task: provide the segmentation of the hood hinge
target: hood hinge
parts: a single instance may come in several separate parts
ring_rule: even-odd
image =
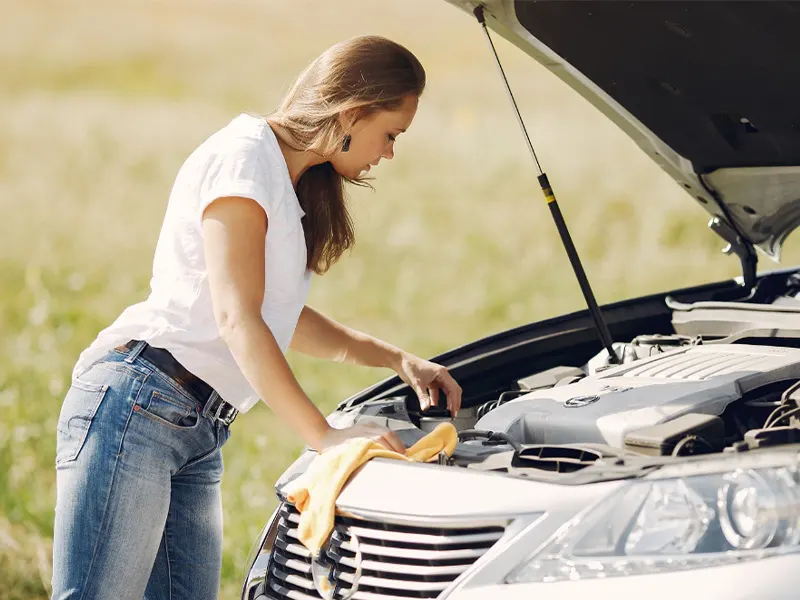
[[[740,261],[742,270],[743,286],[745,293],[748,298],[754,294],[756,283],[758,257],[753,244],[745,237],[736,225],[727,206],[716,190],[712,188],[703,175],[698,173],[698,180],[706,191],[716,203],[724,218],[714,215],[707,226],[729,244],[723,249],[723,253],[729,255],[733,253],[737,255]]]
[[[722,250],[726,254],[736,254],[740,261],[742,269],[743,284],[748,295],[754,290],[756,279],[758,257],[752,245],[746,241],[732,228],[730,224],[718,217],[713,217],[709,222],[708,227],[727,242],[728,246]]]

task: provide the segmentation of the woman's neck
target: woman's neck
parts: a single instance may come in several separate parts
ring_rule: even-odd
[[[283,128],[277,125],[268,122],[274,133],[278,142],[288,168],[289,173],[292,184],[295,189],[299,180],[302,176],[310,167],[326,162],[324,157],[316,153],[309,151],[301,151],[293,149],[283,140],[289,137]]]

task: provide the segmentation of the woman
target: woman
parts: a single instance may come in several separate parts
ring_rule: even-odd
[[[260,398],[311,447],[319,451],[352,437],[369,437],[400,453],[405,448],[393,431],[375,426],[333,429],[300,388],[283,355],[287,348],[337,361],[392,368],[415,391],[423,408],[437,403],[442,389],[453,414],[459,410],[461,390],[445,368],[337,323],[304,304],[311,273],[323,274],[354,243],[354,232],[343,198],[343,182],[355,183],[382,158],[392,159],[394,140],[411,125],[425,82],[424,68],[407,49],[382,37],[366,36],[336,44],[316,59],[300,76],[278,109],[265,119],[242,114],[199,146],[181,167],[172,190],[154,259],[149,299],[126,309],[80,356],[59,419],[57,449],[57,499],[54,540],[53,599],[209,599],[217,597],[221,559],[222,516],[220,484],[223,469],[221,451],[234,416],[251,408]]]

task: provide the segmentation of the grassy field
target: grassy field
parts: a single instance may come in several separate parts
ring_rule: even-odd
[[[376,170],[375,192],[356,190],[351,197],[359,237],[354,252],[312,286],[310,303],[338,319],[427,357],[491,332],[583,307],[580,294],[536,184],[534,171],[481,33],[473,20],[442,1],[414,0],[107,1],[12,0],[0,22],[0,210],[0,482],[0,599],[47,598],[55,486],[54,455],[56,418],[76,355],[127,305],[146,297],[152,254],[172,181],[183,159],[198,143],[241,111],[269,112],[299,70],[327,46],[349,36],[374,32],[396,39],[418,53],[430,80],[414,125],[398,142],[396,159]],[[599,299],[603,303],[670,288],[737,275],[737,261],[720,255],[721,241],[706,229],[707,215],[620,132],[558,80],[507,43],[497,43],[539,155],[548,172]],[[273,482],[302,446],[261,404],[237,421],[225,450],[225,530],[222,599],[237,598],[244,559],[252,540],[275,505]],[[304,388],[326,413],[340,400],[389,373],[289,357]],[[800,254],[792,245],[783,263],[794,264]]]

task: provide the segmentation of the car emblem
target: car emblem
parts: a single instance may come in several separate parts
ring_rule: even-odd
[[[351,587],[347,589],[343,588],[341,580],[337,578],[335,574],[336,564],[335,560],[328,552],[331,545],[330,540],[316,557],[312,557],[311,573],[315,588],[320,597],[326,600],[332,600],[338,592],[341,596],[341,600],[348,600],[354,596],[358,589],[362,571],[362,555],[357,535],[350,533],[350,544],[355,555],[354,560],[355,571],[353,577]]]
[[[622,386],[606,385],[599,391],[607,393],[621,393],[629,391],[633,389],[632,387]]]
[[[587,395],[585,396],[580,396],[571,398],[565,401],[565,406],[570,408],[574,408],[583,407],[598,401],[601,398],[597,395]]]

